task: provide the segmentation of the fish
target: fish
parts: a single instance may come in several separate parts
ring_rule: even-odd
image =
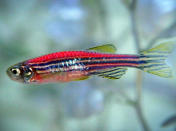
[[[136,55],[132,54],[131,55],[127,54],[115,54],[117,48],[112,44],[106,44],[79,51],[64,51],[52,53],[41,56],[34,58],[29,59],[9,67],[6,72],[10,79],[19,82],[29,84],[35,83],[40,84],[48,83],[67,82],[74,81],[85,80],[93,76],[98,76],[109,79],[120,79],[124,75],[128,68],[134,68],[162,77],[168,78],[172,77],[172,70],[165,62],[166,59],[171,52],[173,48],[175,41],[164,41],[157,46],[149,50],[143,51]]]

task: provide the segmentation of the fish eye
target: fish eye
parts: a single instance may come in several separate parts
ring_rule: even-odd
[[[14,75],[19,76],[21,72],[20,69],[16,68],[12,68],[11,71]]]

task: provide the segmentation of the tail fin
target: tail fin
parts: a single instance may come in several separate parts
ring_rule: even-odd
[[[165,62],[165,61],[170,53],[171,53],[175,43],[176,43],[176,41],[172,40],[168,40],[170,41],[161,42],[161,44],[154,48],[141,52],[140,59],[141,63],[139,68],[146,72],[157,75],[163,77],[167,78],[172,77],[172,73],[171,69]]]

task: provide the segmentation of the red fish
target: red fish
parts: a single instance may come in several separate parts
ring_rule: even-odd
[[[116,50],[115,46],[110,44],[95,47],[82,51],[66,51],[53,53],[42,56],[24,61],[14,65],[8,68],[7,71],[8,76],[13,80],[24,83],[46,83],[65,82],[81,80],[85,80],[91,76],[95,75],[111,79],[117,79],[122,78],[120,77],[126,73],[127,67],[131,67],[139,69],[144,71],[150,73],[163,77],[171,77],[172,72],[170,68],[165,64],[165,60],[171,51],[173,47],[173,42],[161,44],[154,48],[142,52],[138,55],[130,55],[114,54]]]

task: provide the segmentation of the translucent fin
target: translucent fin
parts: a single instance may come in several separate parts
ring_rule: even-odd
[[[97,72],[96,71],[96,75],[100,76],[104,78],[111,79],[118,79],[122,77],[122,75],[124,75],[127,69],[127,68],[120,67],[116,68],[118,67],[114,68],[113,68],[101,71]]]
[[[147,54],[145,53],[150,54],[155,54],[162,55],[160,54],[165,55],[163,54],[167,55],[172,52],[173,48],[176,43],[176,40],[170,40],[166,41],[160,42],[161,43],[157,46],[151,49],[144,51],[141,52],[141,54]]]
[[[99,46],[98,46],[87,49],[88,50],[99,52],[106,53],[115,53],[116,51],[116,47],[112,44],[107,44]]]
[[[174,45],[176,42],[176,41],[170,40],[172,41],[166,41],[162,43],[158,46],[154,48],[141,52],[140,61],[142,62],[139,64],[140,66],[139,68],[146,72],[157,75],[163,77],[167,78],[172,77],[172,73],[171,69],[165,62],[165,61],[167,58],[169,54],[173,49]]]
[[[84,76],[82,77],[74,80],[76,81],[85,80],[89,78],[88,76]]]

